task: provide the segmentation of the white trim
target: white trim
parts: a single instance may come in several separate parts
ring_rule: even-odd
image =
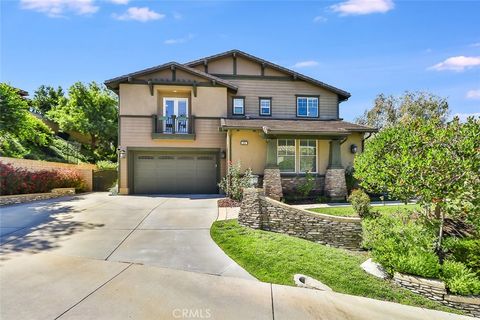
[[[320,101],[318,97],[301,96],[297,96],[296,105],[296,115],[297,117],[312,118],[319,118],[319,112],[320,114],[319,105]],[[313,116],[310,116],[309,113],[308,99],[316,99],[317,101],[317,115]],[[299,111],[298,102],[299,99],[306,99],[307,101],[306,109],[307,113],[307,115],[300,115],[298,111]]]
[[[260,115],[267,116],[271,116],[272,114],[272,99],[270,98],[259,98],[260,114]],[[268,101],[269,103],[268,110],[270,111],[267,113],[263,113],[262,110],[262,101]]]
[[[186,103],[186,115],[188,118],[189,112],[189,106],[188,102],[189,100],[188,98],[172,97],[164,97],[163,100],[163,116],[166,116],[166,101],[169,100],[173,100],[174,102],[174,113],[176,116],[180,116],[178,114],[178,102],[181,101],[185,101]]]

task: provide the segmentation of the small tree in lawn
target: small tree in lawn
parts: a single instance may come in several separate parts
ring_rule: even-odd
[[[439,225],[438,237],[436,245],[436,251],[442,263],[442,250],[443,226],[445,217],[460,218],[480,228],[480,119],[471,118],[461,124],[458,118],[445,124],[438,119],[425,120],[419,119],[385,128],[367,143],[365,151],[355,158],[355,177],[360,180],[361,186],[372,192],[382,192],[387,190],[389,194],[404,200],[417,198],[420,204],[434,209],[434,214],[426,213],[427,217],[436,220]]]

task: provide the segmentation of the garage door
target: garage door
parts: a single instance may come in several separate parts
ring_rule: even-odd
[[[136,153],[134,159],[134,193],[141,193],[180,194],[195,194],[218,193],[217,182],[217,159],[215,154],[173,154],[151,153]]]

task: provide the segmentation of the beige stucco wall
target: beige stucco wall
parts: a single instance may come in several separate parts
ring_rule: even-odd
[[[243,171],[244,169],[251,168],[254,174],[263,175],[266,159],[266,141],[260,135],[259,130],[230,130],[231,142],[232,151],[231,149],[232,162],[235,163],[240,162]],[[248,141],[248,145],[241,145],[242,140]]]
[[[341,146],[342,165],[345,169],[349,166],[353,166],[354,160],[355,155],[351,153],[350,148],[352,144],[358,145],[357,146],[357,153],[362,152],[361,148],[363,135],[362,133],[352,133],[348,138]]]
[[[237,74],[240,75],[261,75],[261,65],[258,63],[241,57],[237,57],[237,63],[236,61],[237,67]]]

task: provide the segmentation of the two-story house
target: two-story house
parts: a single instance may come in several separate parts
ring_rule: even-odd
[[[317,80],[238,50],[232,50],[183,64],[172,62],[107,80],[104,84],[119,95],[119,190],[120,194],[145,193],[219,193],[217,184],[226,173],[228,163],[240,162],[243,168],[251,168],[264,182],[267,194],[279,199],[282,192],[294,192],[296,185],[302,182],[307,171],[314,175],[317,190],[331,197],[341,197],[346,195],[344,169],[352,164],[355,153],[362,151],[364,134],[375,129],[342,121],[339,114],[339,104],[350,97],[349,93]]]

